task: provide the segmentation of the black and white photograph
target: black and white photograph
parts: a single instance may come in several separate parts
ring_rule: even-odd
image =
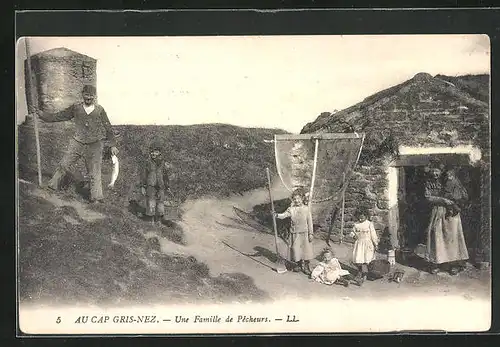
[[[19,329],[25,335],[136,334],[191,334],[372,333],[424,330],[459,332],[486,332],[491,326],[491,183],[490,40],[486,34],[430,34],[424,35],[144,36],[33,36],[20,38],[16,43],[17,279]]]

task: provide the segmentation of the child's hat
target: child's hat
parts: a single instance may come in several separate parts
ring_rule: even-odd
[[[161,143],[159,141],[155,141],[150,145],[150,149],[151,151],[155,150],[159,150],[161,151],[163,147]]]
[[[333,250],[329,247],[325,247],[322,252],[323,256],[324,255],[328,253],[333,255],[334,254]]]
[[[425,171],[428,172],[432,169],[438,169],[442,170],[445,169],[445,165],[440,160],[433,158],[432,157],[429,161],[429,162],[424,168]]]
[[[299,195],[303,197],[306,197],[306,191],[303,186],[298,186],[297,188],[296,186],[292,193],[292,196]]]

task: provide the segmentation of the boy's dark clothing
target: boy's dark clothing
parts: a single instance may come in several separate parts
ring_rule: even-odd
[[[146,216],[164,216],[164,209],[165,191],[168,187],[169,182],[165,163],[162,159],[155,160],[149,159],[142,171],[141,178],[141,187],[146,190]]]
[[[90,195],[91,200],[103,200],[101,172],[102,154],[104,145],[103,141],[108,140],[111,146],[115,146],[115,139],[113,131],[105,110],[102,106],[95,104],[94,109],[90,114],[87,114],[82,103],[77,103],[60,112],[53,114],[41,113],[40,118],[47,122],[56,122],[73,120],[75,125],[75,134],[71,140],[67,150],[51,180],[49,182],[49,187],[57,190],[63,177],[73,163],[74,164],[80,158],[84,159],[90,178],[90,186],[91,190]]]

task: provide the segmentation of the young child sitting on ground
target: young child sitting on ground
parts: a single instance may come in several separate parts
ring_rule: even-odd
[[[327,248],[323,253],[323,261],[319,262],[313,270],[310,278],[316,281],[327,285],[331,285],[335,283],[348,287],[349,283],[348,279],[342,277],[345,276],[349,276],[349,271],[342,269],[338,259],[334,258],[334,255],[332,251]]]

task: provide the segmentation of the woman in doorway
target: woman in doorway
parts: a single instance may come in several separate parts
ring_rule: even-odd
[[[430,266],[429,271],[434,274],[445,269],[449,271],[452,275],[456,275],[459,271],[463,269],[464,262],[469,258],[461,223],[460,214],[455,207],[457,198],[455,189],[454,200],[445,196],[449,196],[446,187],[452,185],[449,178],[443,183],[443,166],[433,162],[428,168],[429,177],[425,184],[425,197],[432,209],[428,226],[426,232],[427,237],[425,257]],[[455,176],[453,180],[458,180]],[[456,181],[452,182],[456,186]]]

